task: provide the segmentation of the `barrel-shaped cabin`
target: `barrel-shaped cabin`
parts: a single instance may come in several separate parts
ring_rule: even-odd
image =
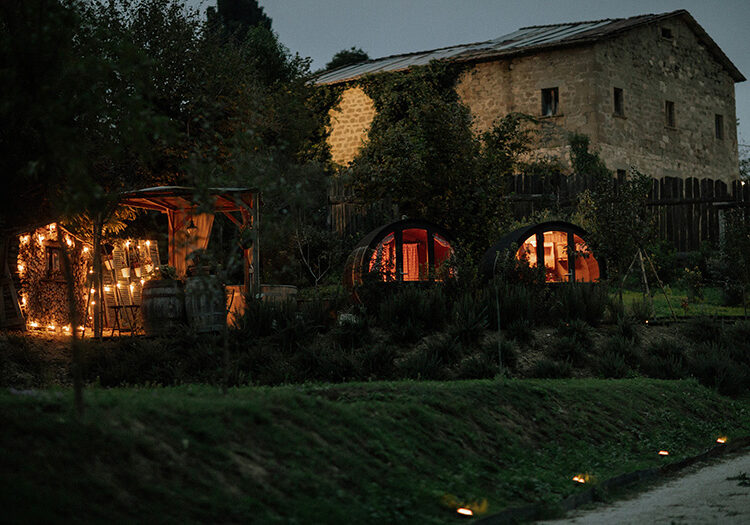
[[[583,229],[571,223],[560,221],[552,221],[529,225],[507,234],[485,252],[480,265],[481,271],[488,276],[493,276],[498,253],[502,254],[510,250],[515,250],[516,259],[525,261],[533,267],[543,263],[545,268],[545,280],[549,283],[574,282],[596,282],[602,277],[603,269],[586,242],[587,234]]]
[[[362,283],[365,276],[369,275],[373,280],[391,283],[441,280],[450,272],[447,263],[453,253],[453,237],[447,230],[435,224],[423,220],[405,219],[376,228],[364,237],[353,250],[348,259],[344,276],[344,283],[350,290]]]

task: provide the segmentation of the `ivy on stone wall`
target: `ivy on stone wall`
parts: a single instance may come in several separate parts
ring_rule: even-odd
[[[473,130],[471,112],[458,96],[456,86],[464,67],[460,64],[434,62],[425,66],[412,68],[406,71],[365,76],[357,82],[373,101],[376,111],[366,142],[348,169],[358,198],[369,204],[386,198],[399,206],[400,213],[412,217],[424,218],[442,224],[454,232],[468,250],[478,255],[502,233],[511,218],[508,196],[510,191],[511,176],[533,166],[523,158],[532,145],[533,118],[513,113],[500,120],[487,132],[479,134]]]

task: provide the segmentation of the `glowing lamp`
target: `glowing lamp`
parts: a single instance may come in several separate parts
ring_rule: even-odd
[[[91,295],[92,294],[95,294],[95,288],[92,287],[90,290]]]
[[[84,326],[78,326],[77,329],[78,331],[82,331],[84,330]]]
[[[96,304],[96,303],[97,302],[92,300],[90,303],[92,306]]]
[[[125,247],[129,247],[131,243],[130,239],[129,241],[128,239],[125,243]]]
[[[459,514],[468,516],[472,516],[473,515],[473,511],[471,509],[463,507],[459,508],[458,508],[456,512]]]
[[[69,325],[65,325],[67,326],[63,326],[62,329],[64,332],[69,333],[71,330],[71,326]]]
[[[73,243],[72,239],[68,236],[66,236],[66,240],[65,238],[66,243],[69,247],[73,245]]]
[[[140,282],[141,285],[143,286],[145,282],[145,280],[143,279],[141,279]]]
[[[25,268],[25,266],[23,263],[19,262],[17,265],[18,272],[19,274],[24,272]]]
[[[724,444],[727,442],[727,438],[726,436],[722,436],[718,438],[717,438],[716,442],[720,444]]]
[[[121,288],[121,284],[119,283],[120,282],[116,283],[116,286],[118,289]]]
[[[82,253],[87,253],[89,250],[90,249],[86,246],[84,246],[82,251],[84,252]],[[92,272],[93,274],[93,271]]]
[[[669,451],[664,450],[660,450],[658,453],[658,455],[663,456],[667,456],[669,455]]]
[[[38,235],[37,239],[40,246],[43,245],[44,239],[45,241],[45,236],[40,234],[41,235]]]
[[[106,292],[108,292],[112,289],[108,286],[104,286],[104,291]]]
[[[134,284],[132,283],[130,283],[129,286],[131,293],[134,289]]]
[[[39,323],[35,321],[32,321],[29,323],[30,327],[35,328],[39,327]]]
[[[150,240],[147,240],[145,243],[146,246],[149,247],[150,247]]]
[[[21,244],[28,244],[30,240],[30,235],[24,235],[19,237],[19,240]]]
[[[582,475],[577,475],[573,477],[572,480],[578,483],[584,484],[586,481],[585,482],[585,477]]]
[[[50,331],[54,331],[56,330],[56,326],[53,324],[51,324],[47,326],[47,329]]]
[[[21,301],[21,305],[25,307],[27,304],[27,300],[26,296],[22,296]]]

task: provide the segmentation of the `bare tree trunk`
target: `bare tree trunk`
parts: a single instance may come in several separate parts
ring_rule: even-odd
[[[75,286],[70,257],[66,242],[60,242],[62,258],[62,266],[66,281],[66,288],[71,332],[72,370],[74,390],[74,407],[76,416],[79,421],[83,419],[85,406],[83,397],[82,354],[80,346],[77,337],[77,328],[81,323],[75,295]]]
[[[96,297],[94,305],[94,321],[93,325],[94,331],[94,336],[99,339],[102,337],[103,330],[102,323],[102,300],[102,291],[101,287],[102,277],[101,252],[101,238],[103,219],[103,214],[97,213],[94,218],[93,223],[93,259],[94,281],[93,287],[96,291]]]

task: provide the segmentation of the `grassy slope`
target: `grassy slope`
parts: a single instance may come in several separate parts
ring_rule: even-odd
[[[750,408],[746,403],[731,401],[691,381],[622,380],[412,382],[236,389],[224,397],[211,387],[87,391],[89,410],[82,426],[71,420],[71,392],[45,392],[31,396],[0,393],[0,412],[3,424],[0,434],[0,504],[6,521],[59,521],[75,517],[93,521],[312,523],[435,523],[455,521],[456,514],[440,505],[446,492],[466,501],[487,497],[490,513],[532,501],[552,501],[581,488],[569,479],[581,471],[603,478],[666,461],[655,454],[662,447],[673,452],[667,462],[707,449],[719,434],[750,434]]]
[[[722,306],[722,293],[719,288],[707,287],[703,290],[704,296],[703,300],[688,304],[687,316],[735,316],[740,317],[744,316],[744,309],[740,306]],[[655,283],[650,283],[654,306],[655,318],[668,318],[672,316],[668,303],[661,290]],[[684,289],[667,287],[667,291],[671,305],[677,317],[685,317],[685,311],[681,305],[687,297],[687,293]],[[642,300],[643,294],[641,290],[623,290],[623,302],[628,306],[634,302]]]

